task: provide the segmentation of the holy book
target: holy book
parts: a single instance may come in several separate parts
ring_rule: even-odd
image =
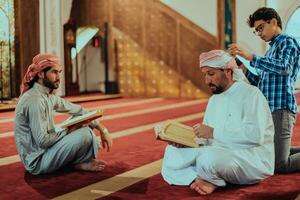
[[[190,147],[199,147],[199,145],[197,141],[197,137],[192,127],[179,123],[169,120],[167,121],[154,127],[155,134],[157,139],[169,142],[172,142]]]
[[[103,110],[98,109],[98,110],[91,111],[82,115],[71,118],[65,121],[60,124],[59,123],[59,128],[68,128],[74,125],[81,124],[85,123],[86,122],[94,120],[103,116]]]

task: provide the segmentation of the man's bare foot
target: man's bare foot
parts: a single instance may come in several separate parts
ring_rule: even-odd
[[[194,190],[200,194],[203,195],[211,194],[217,187],[217,186],[213,184],[198,178],[190,185],[190,187],[193,191]]]
[[[78,170],[91,171],[102,171],[105,167],[107,164],[106,162],[102,160],[93,159],[87,162],[81,163],[75,165],[74,168]]]

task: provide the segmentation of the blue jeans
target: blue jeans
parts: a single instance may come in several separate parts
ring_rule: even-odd
[[[300,147],[291,147],[291,140],[293,128],[295,124],[296,118],[296,114],[291,112],[292,111],[281,109],[283,110],[277,110],[272,113],[273,120],[275,128],[274,142],[275,148],[275,173],[288,173],[293,172],[300,171]]]

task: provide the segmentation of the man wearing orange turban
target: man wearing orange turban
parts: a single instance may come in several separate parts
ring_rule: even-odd
[[[273,141],[274,127],[270,110],[267,101],[261,92],[255,87],[248,84],[246,79],[242,72],[238,70],[234,59],[225,52],[221,50],[214,50],[200,55],[200,67],[205,76],[205,81],[214,95],[209,100],[205,113],[203,123],[195,124],[194,131],[197,136],[202,139],[207,139],[207,142],[196,148],[183,148],[178,144],[168,145],[165,152],[162,169],[162,176],[169,184],[180,185],[190,185],[190,188],[202,195],[206,195],[211,193],[218,187],[225,187],[226,183],[241,184],[253,184],[272,175],[274,170],[274,145]]]
[[[59,169],[67,165],[72,165],[77,169],[91,171],[101,171],[107,164],[103,161],[97,159],[97,154],[99,147],[99,141],[90,127],[98,129],[101,133],[102,145],[109,150],[112,144],[111,138],[106,128],[100,124],[95,120],[88,126],[74,127],[70,130],[56,128],[53,119],[55,112],[68,113],[75,117],[87,113],[83,107],[66,101],[52,92],[59,87],[60,81],[60,74],[62,70],[61,62],[58,56],[50,54],[39,54],[33,58],[33,62],[28,68],[23,80],[21,95],[15,111],[15,141],[19,155],[27,171],[33,174],[40,174],[49,173]]]
[[[60,60],[57,56],[50,54],[39,54],[33,58],[33,63],[29,66],[25,75],[23,79],[22,87],[21,91],[21,95],[23,94],[33,86],[33,83],[37,81],[38,80],[34,80],[35,78],[37,79],[39,77],[35,75],[44,70],[46,71],[50,69],[50,67],[57,67],[61,66],[61,64]],[[59,85],[59,78],[54,84],[56,85],[51,86],[51,92],[53,89],[57,89]]]

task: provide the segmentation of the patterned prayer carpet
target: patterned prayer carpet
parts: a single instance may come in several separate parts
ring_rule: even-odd
[[[286,175],[275,175],[258,184],[250,186],[242,186],[230,185],[224,188],[218,189],[213,194],[203,197],[192,191],[188,187],[172,186],[165,183],[160,174],[161,161],[166,143],[154,139],[153,126],[158,123],[167,119],[175,119],[186,124],[191,125],[201,121],[208,100],[172,99],[155,98],[151,99],[129,99],[123,98],[82,103],[79,103],[88,109],[105,108],[103,123],[110,131],[114,139],[112,152],[100,151],[99,158],[106,160],[109,164],[103,172],[87,172],[64,169],[48,175],[33,176],[26,172],[18,157],[14,142],[13,129],[13,112],[1,112],[0,118],[0,199],[103,199],[107,200],[134,199],[208,199],[212,200],[223,199],[235,199],[240,200],[251,199],[280,199],[284,200],[295,199],[300,192],[300,172]],[[293,144],[300,145],[300,122],[298,118],[294,131]],[[55,121],[60,122],[68,117],[67,115],[55,115]]]

